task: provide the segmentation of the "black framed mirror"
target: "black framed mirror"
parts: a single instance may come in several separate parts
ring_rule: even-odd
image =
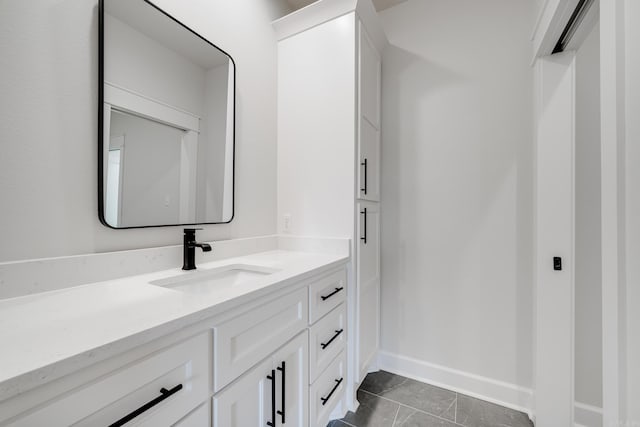
[[[147,0],[99,0],[100,35],[99,40],[99,99],[98,204],[100,221],[111,229],[229,223],[234,217],[235,111],[235,63],[230,55]]]

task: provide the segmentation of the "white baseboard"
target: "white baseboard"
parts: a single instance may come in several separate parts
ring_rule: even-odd
[[[603,427],[603,417],[602,408],[586,404],[579,402],[574,402],[574,409],[575,427]]]
[[[380,351],[378,357],[378,367],[383,370],[467,395],[526,413],[532,419],[531,405],[532,399],[532,390],[528,388],[435,364],[412,358],[383,351]]]

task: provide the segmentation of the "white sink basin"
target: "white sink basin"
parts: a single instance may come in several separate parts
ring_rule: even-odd
[[[218,288],[233,287],[249,283],[265,276],[275,273],[280,270],[261,266],[241,264],[235,264],[213,269],[202,269],[176,276],[149,282],[150,284],[169,288],[185,292],[194,293],[201,293],[210,291],[213,288]]]

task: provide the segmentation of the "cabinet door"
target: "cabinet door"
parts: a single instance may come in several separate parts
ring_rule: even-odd
[[[361,24],[359,25],[360,31],[360,62],[360,77],[359,81],[360,95],[360,108],[362,117],[369,121],[375,129],[380,130],[380,110],[381,68],[381,61],[380,56],[367,34],[365,29]]]
[[[308,386],[309,382],[308,361],[308,332],[305,331],[275,353],[273,359],[276,372],[276,426],[297,427],[304,427],[308,419]]]
[[[381,77],[381,63],[380,56],[367,35],[366,30],[360,24],[359,75],[359,113],[358,128],[359,132],[358,141],[359,168],[358,181],[359,185],[358,192],[358,198],[365,200],[380,201],[380,121]]]
[[[268,421],[272,421],[272,400],[275,395],[273,384],[277,381],[272,359],[269,358],[247,373],[213,398],[213,427],[266,427]]]
[[[379,203],[358,203],[359,214],[358,229],[360,233],[357,254],[357,298],[358,346],[357,350],[358,358],[358,381],[362,380],[367,373],[370,365],[373,361],[378,349],[379,323],[380,262],[379,218],[380,219]]]
[[[363,200],[380,201],[380,132],[376,129],[366,119],[360,119],[360,126],[358,150],[359,154],[359,169],[358,180],[359,184],[358,193],[358,198]]]

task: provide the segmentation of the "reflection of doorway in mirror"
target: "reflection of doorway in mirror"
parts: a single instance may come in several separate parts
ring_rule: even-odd
[[[107,175],[106,201],[105,218],[108,224],[114,226],[118,226],[121,222],[121,210],[122,206],[121,193],[122,177],[124,158],[124,135],[111,138],[109,147]]]
[[[106,201],[106,208],[112,210],[111,216],[115,216],[117,202],[117,227],[130,227],[148,224],[164,224],[193,223],[195,219],[195,194],[197,170],[196,165],[197,159],[198,133],[175,126],[165,121],[137,114],[130,111],[122,111],[112,107],[109,122],[110,135],[124,136],[109,138],[110,143],[108,156],[114,156],[113,167],[119,169],[120,180],[116,179],[115,172],[110,183],[109,176],[111,172],[112,162],[107,165],[107,198],[111,192],[112,203]],[[121,162],[116,166],[116,154],[110,151],[123,149],[126,140],[126,157],[121,150]]]

